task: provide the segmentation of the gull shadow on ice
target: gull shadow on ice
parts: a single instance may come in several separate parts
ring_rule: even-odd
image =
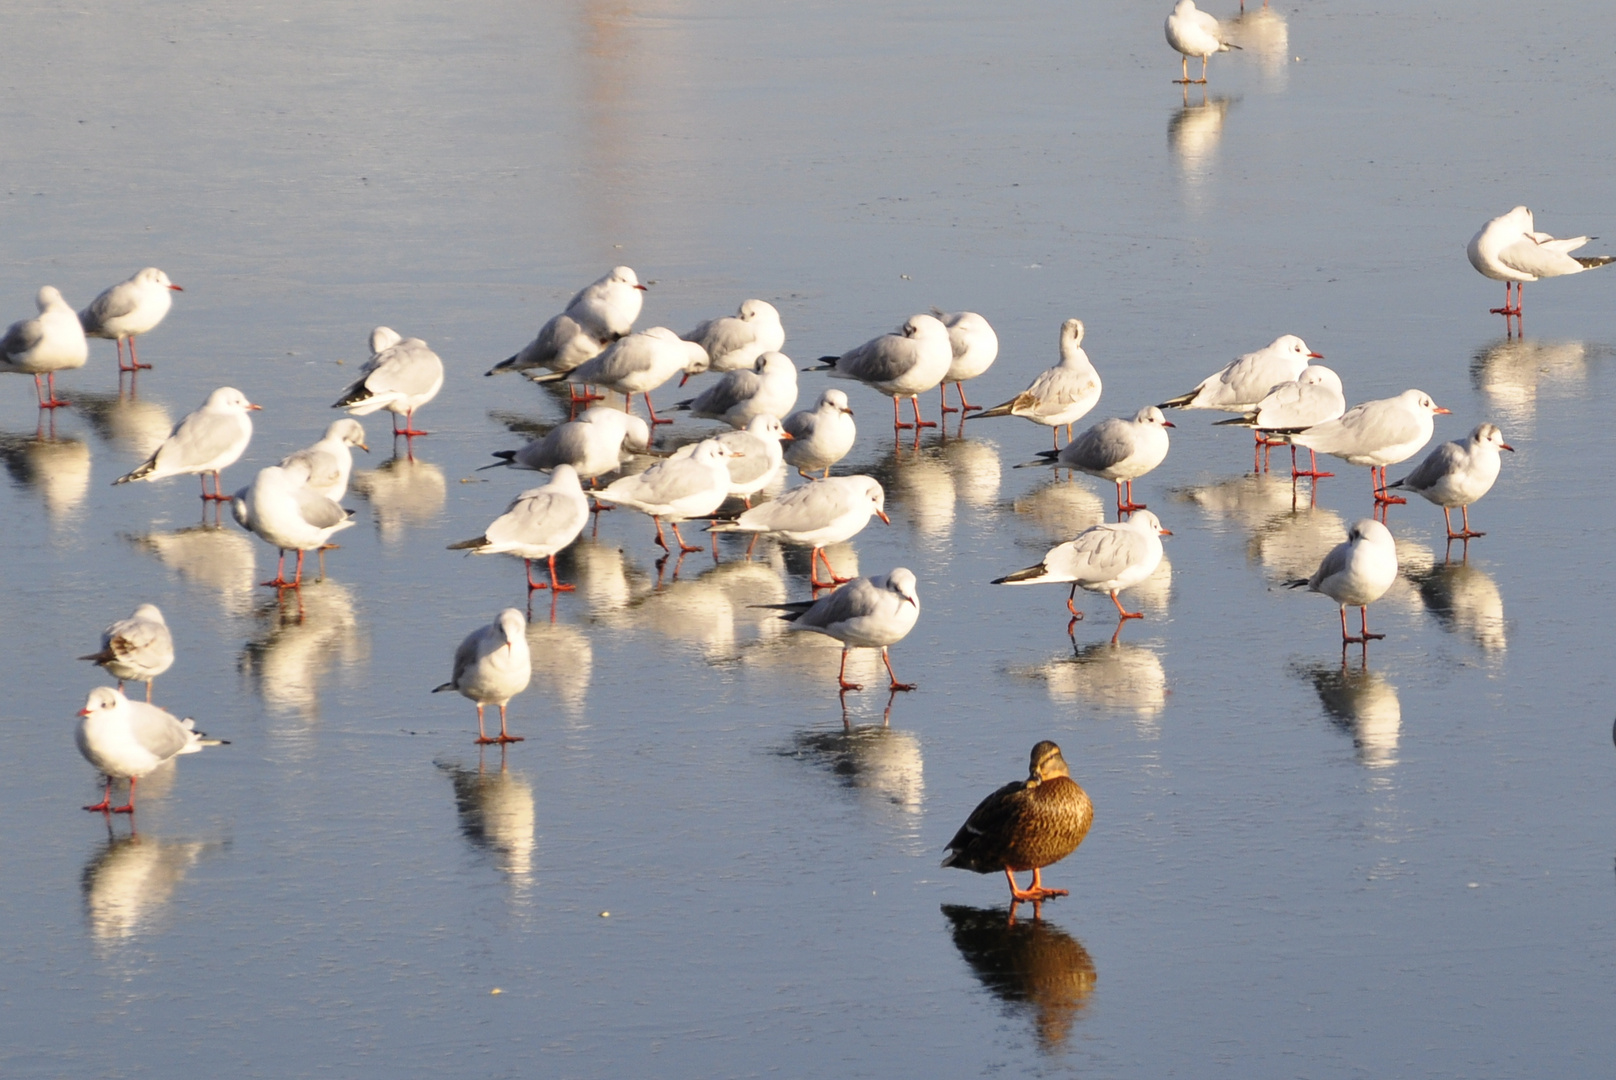
[[[1029,1020],[1039,1045],[1045,1053],[1061,1052],[1094,992],[1098,978],[1095,964],[1081,942],[1062,928],[1039,918],[1010,921],[1007,908],[980,908],[946,904],[941,907],[957,949],[978,981],[1001,1002],[1006,1015]]]
[[[1502,653],[1506,647],[1507,632],[1502,595],[1496,582],[1490,575],[1465,561],[1434,562],[1424,569],[1405,568],[1405,574],[1412,583],[1425,607],[1447,633],[1468,637],[1485,653]]]
[[[90,426],[93,432],[112,448],[130,456],[131,467],[150,456],[172,431],[174,423],[167,409],[155,402],[122,395],[81,392],[74,392],[72,407]]]
[[[1395,687],[1364,665],[1352,666],[1345,662],[1338,664],[1292,664],[1292,673],[1312,683],[1327,716],[1334,725],[1352,737],[1360,764],[1372,769],[1396,765],[1401,723],[1400,701]]]

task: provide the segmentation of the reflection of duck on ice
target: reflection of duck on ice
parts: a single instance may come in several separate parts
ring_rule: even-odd
[[[1094,962],[1080,942],[1058,926],[1038,919],[1007,924],[1004,910],[943,904],[941,911],[949,921],[954,943],[978,980],[1007,1006],[1006,1012],[1030,1015],[1040,1047],[1047,1052],[1060,1050],[1098,982]]]

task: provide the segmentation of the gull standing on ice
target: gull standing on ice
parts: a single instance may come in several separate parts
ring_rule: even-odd
[[[1295,381],[1308,366],[1311,360],[1323,359],[1323,355],[1310,350],[1298,336],[1286,334],[1260,350],[1242,355],[1221,370],[1207,377],[1195,389],[1159,404],[1161,408],[1205,409],[1228,412],[1249,412],[1279,384]]]
[[[678,529],[678,522],[710,514],[720,506],[728,495],[731,480],[726,462],[735,452],[713,438],[701,442],[687,455],[673,457],[654,465],[642,473],[621,478],[596,495],[597,500],[627,506],[652,516],[657,532],[656,543],[668,551],[662,528],[664,518],[670,523],[683,553],[700,550],[685,543]]]
[[[1241,48],[1224,40],[1217,20],[1209,14],[1198,10],[1193,0],[1178,0],[1165,22],[1165,33],[1168,44],[1182,55],[1182,78],[1174,81],[1183,84],[1206,84],[1207,59],[1213,53]],[[1190,56],[1199,56],[1203,61],[1203,75],[1197,80],[1190,80],[1187,63]]]
[[[353,466],[352,447],[357,447],[369,453],[363,426],[351,418],[342,418],[331,423],[320,440],[311,446],[288,456],[279,463],[283,468],[299,461],[306,462],[310,473],[307,487],[334,501],[340,501],[346,494]]]
[[[542,368],[564,375],[600,353],[606,344],[587,331],[570,315],[563,313],[553,317],[543,325],[534,340],[517,353],[485,372],[485,376]],[[575,400],[585,400],[575,394]]]
[[[684,340],[700,344],[709,357],[708,369],[719,373],[750,369],[760,355],[783,350],[785,335],[778,310],[770,303],[757,299],[748,299],[741,304],[736,315],[705,321],[683,336]]]
[[[118,690],[122,691],[125,680],[144,682],[146,686],[146,702],[151,702],[154,679],[170,668],[175,658],[171,633],[159,608],[152,604],[142,604],[127,618],[111,624],[102,633],[100,651],[78,658],[96,663],[119,680]]]
[[[890,678],[889,691],[915,690],[915,685],[898,682],[890,662],[888,647],[904,639],[917,623],[919,602],[916,576],[906,568],[898,567],[883,575],[855,578],[818,600],[765,606],[785,611],[782,617],[791,623],[790,629],[822,633],[844,643],[838,679],[841,690],[862,690],[862,685],[848,682],[845,677],[847,654],[854,647],[879,648]]]
[[[964,394],[963,383],[986,372],[998,355],[999,343],[993,328],[982,315],[969,311],[949,314],[935,308],[932,313],[948,328],[953,358],[951,365],[941,384],[941,410],[944,414],[958,411],[967,413],[983,407],[969,404]],[[949,407],[946,400],[946,387],[951,384],[955,385],[961,402],[960,410]]]
[[[77,315],[86,336],[115,340],[120,371],[150,370],[151,365],[139,363],[134,338],[153,329],[167,316],[172,304],[171,292],[184,291],[181,287],[172,283],[164,271],[155,267],[146,267],[127,280],[107,288]],[[123,360],[123,344],[126,339],[129,344],[130,361],[126,367]]]
[[[585,330],[601,341],[608,343],[628,335],[641,312],[646,285],[640,284],[634,270],[626,266],[617,266],[606,275],[578,292],[564,311]]]
[[[750,369],[728,371],[719,382],[694,398],[678,403],[677,409],[689,411],[694,417],[722,420],[738,430],[744,429],[758,416],[777,418],[787,415],[795,405],[798,395],[797,370],[788,356],[778,352],[768,352],[758,357]]]
[[[460,644],[455,652],[451,679],[435,688],[433,694],[453,689],[476,704],[479,728],[478,745],[523,741],[523,737],[509,735],[506,728],[506,707],[511,698],[525,690],[532,679],[531,657],[526,635],[527,623],[522,611],[508,607],[498,615],[495,621],[472,632]],[[500,711],[501,731],[497,737],[488,737],[484,729],[483,714],[485,705],[496,705]]]
[[[731,449],[732,455],[727,460],[730,483],[728,495],[743,498],[747,509],[751,509],[751,497],[773,482],[784,472],[782,441],[792,439],[777,418],[771,415],[761,415],[754,418],[744,430],[724,432],[714,438]]]
[[[1072,583],[1067,606],[1073,618],[1067,628],[1083,617],[1072,602],[1077,588],[1108,594],[1119,612],[1118,633],[1126,620],[1143,618],[1143,612],[1127,612],[1119,602],[1118,593],[1149,578],[1161,562],[1163,551],[1160,536],[1172,534],[1163,528],[1154,513],[1140,510],[1126,522],[1099,524],[1086,529],[1075,538],[1049,550],[1040,564],[993,580],[992,584]]]
[[[699,345],[684,341],[668,328],[658,326],[630,334],[615,341],[599,355],[567,373],[529,376],[534,382],[545,383],[565,378],[587,385],[604,386],[625,395],[624,412],[630,411],[632,394],[643,393],[651,425],[673,423],[656,416],[649,394],[681,371],[699,370],[707,356]]]
[[[1295,458],[1295,445],[1286,437],[1299,431],[1340,417],[1347,409],[1340,377],[1328,367],[1315,364],[1305,368],[1295,380],[1278,384],[1249,411],[1237,418],[1217,422],[1215,426],[1235,425],[1253,428],[1256,434],[1258,451],[1278,441],[1291,446],[1293,480],[1299,477],[1328,478],[1334,474],[1318,472],[1315,451],[1310,450],[1311,465],[1308,471],[1298,470]]]
[[[194,730],[193,719],[179,720],[161,708],[146,703],[129,701],[118,689],[100,687],[90,691],[76,731],[76,743],[82,755],[106,777],[103,801],[84,810],[133,814],[136,781],[178,755],[198,752],[205,746],[228,745],[227,740],[211,739]],[[127,777],[130,784],[127,804],[119,807],[110,806],[110,792],[114,780]]]
[[[529,591],[545,588],[545,583],[532,581],[531,564],[534,559],[547,559],[550,578],[549,587],[555,592],[575,590],[575,585],[561,585],[556,578],[555,555],[577,539],[588,519],[589,505],[580,485],[577,472],[568,464],[556,464],[549,483],[520,493],[509,505],[504,513],[487,527],[483,534],[473,539],[448,545],[448,550],[468,550],[473,554],[512,554],[524,560]]]
[[[952,364],[953,354],[948,329],[930,313],[912,316],[894,332],[882,335],[840,356],[824,356],[819,359],[823,367],[807,370],[830,370],[831,377],[858,380],[893,398],[895,429],[930,427],[937,424],[921,420],[918,408],[918,395],[940,385]],[[910,397],[915,420],[913,425],[902,422],[899,413],[899,398]]]
[[[1071,438],[1070,426],[1092,409],[1101,396],[1101,380],[1081,346],[1085,331],[1083,321],[1072,317],[1062,324],[1059,339],[1061,362],[1039,375],[1028,388],[1011,400],[982,412],[981,417],[1018,416],[1052,427],[1052,448],[1059,449],[1058,428],[1066,426],[1069,443]]]
[[[46,285],[36,295],[37,317],[12,323],[0,339],[0,370],[34,376],[39,408],[54,409],[71,403],[55,397],[54,374],[58,371],[82,367],[88,358],[88,345],[77,315],[55,287]],[[42,374],[46,376],[46,385],[39,382]]]
[[[137,481],[155,481],[178,475],[199,474],[204,501],[226,501],[230,498],[220,492],[220,471],[239,460],[251,440],[254,428],[248,412],[261,410],[261,406],[251,403],[241,391],[231,387],[220,387],[211,393],[201,406],[183,418],[153,454],[141,465],[114,481],[114,485]],[[211,473],[215,481],[213,493],[207,491],[206,478]]]
[[[791,543],[808,545],[812,548],[810,562],[810,585],[817,589],[851,580],[836,577],[823,548],[846,540],[863,530],[872,516],[879,516],[886,525],[892,523],[884,511],[884,490],[878,480],[866,475],[813,480],[788,492],[779,498],[749,510],[733,521],[716,521],[709,527],[712,532],[741,532],[773,536]],[[816,576],[817,563],[822,559],[831,580],[822,583]]]
[[[618,470],[633,454],[648,451],[650,440],[650,428],[643,419],[617,409],[598,406],[587,410],[576,420],[558,425],[541,438],[531,441],[518,450],[495,452],[493,456],[514,469],[547,471],[561,464],[571,465],[581,479],[594,480],[600,476]]]
[[[260,470],[251,485],[238,491],[232,499],[233,516],[241,526],[279,549],[279,560],[276,578],[260,584],[278,588],[299,588],[305,552],[322,548],[333,534],[353,525],[351,514],[334,501],[309,487],[309,464],[305,461],[295,461],[287,466],[273,466]],[[297,550],[297,561],[294,581],[284,581],[284,558],[287,550]]]
[[[365,416],[385,408],[394,415],[393,434],[409,438],[430,433],[413,428],[413,411],[437,396],[445,379],[442,360],[419,338],[404,338],[391,328],[381,326],[372,331],[370,343],[373,355],[361,369],[360,378],[350,385],[331,407],[346,409],[352,416]],[[402,430],[397,427],[397,416],[403,416],[407,422]]]
[[[1133,419],[1107,418],[1079,435],[1062,450],[1040,452],[1040,463],[1075,469],[1116,483],[1117,515],[1145,509],[1147,505],[1133,502],[1131,483],[1160,465],[1169,452],[1169,439],[1165,429],[1174,427],[1156,406],[1147,406],[1139,411]],[[1124,484],[1127,492],[1124,500]]]
[[[1408,489],[1443,508],[1448,539],[1468,539],[1486,535],[1469,529],[1467,508],[1486,494],[1494,484],[1501,468],[1500,450],[1515,451],[1503,438],[1500,428],[1491,423],[1481,423],[1466,438],[1440,444],[1409,474],[1388,487]],[[1462,532],[1452,530],[1450,513],[1454,506],[1461,508],[1463,520]]]
[[[563,312],[547,321],[532,342],[519,352],[496,365],[484,374],[492,375],[507,371],[524,371],[539,367],[564,375],[599,354],[608,344],[629,333],[641,310],[645,286],[639,284],[633,269],[620,266],[574,295]],[[572,396],[574,404],[596,399],[590,395],[578,395],[575,384]]]
[[[808,478],[808,471],[822,469],[824,477],[828,477],[830,467],[840,461],[850,451],[856,440],[856,427],[846,393],[835,387],[822,391],[814,409],[794,412],[783,421],[783,427],[793,440],[783,453],[785,461],[796,468],[801,476]]]
[[[1560,239],[1534,231],[1533,213],[1526,206],[1518,206],[1507,213],[1487,222],[1466,247],[1471,265],[1483,275],[1506,283],[1506,302],[1502,308],[1490,309],[1490,313],[1518,316],[1522,315],[1522,294],[1525,282],[1577,273],[1616,261],[1616,256],[1575,257],[1568,253],[1580,248],[1590,240],[1588,236]],[[1512,283],[1516,290],[1512,307],[1510,293]]]
[[[1288,588],[1306,587],[1309,591],[1327,595],[1339,604],[1343,645],[1384,638],[1385,634],[1372,634],[1367,629],[1367,606],[1385,594],[1397,577],[1398,561],[1394,537],[1384,525],[1372,519],[1362,519],[1353,525],[1346,540],[1328,552],[1310,579],[1285,582]],[[1349,636],[1345,611],[1348,606],[1360,606],[1361,633],[1358,637]]]
[[[1401,504],[1407,500],[1386,494],[1385,466],[1406,460],[1425,446],[1434,433],[1434,415],[1450,413],[1448,409],[1436,405],[1428,395],[1418,389],[1411,389],[1396,397],[1366,402],[1353,407],[1337,419],[1313,426],[1291,435],[1291,440],[1296,444],[1343,459],[1350,464],[1370,466],[1376,505]]]

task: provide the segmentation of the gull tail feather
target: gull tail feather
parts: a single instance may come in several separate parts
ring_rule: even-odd
[[[1035,566],[1023,569],[991,581],[992,584],[1014,584],[1033,583],[1046,580],[1048,575],[1048,570],[1045,564],[1041,563]]]

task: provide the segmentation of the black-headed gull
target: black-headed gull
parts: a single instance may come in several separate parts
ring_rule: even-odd
[[[603,342],[609,343],[629,334],[640,314],[646,287],[640,283],[634,270],[626,266],[617,266],[607,274],[578,292],[568,303],[565,312],[587,331]]]
[[[1085,331],[1083,321],[1072,317],[1063,323],[1059,334],[1060,363],[1040,374],[1029,387],[1014,398],[981,413],[982,417],[1019,416],[1052,428],[1052,447],[1059,450],[1058,429],[1066,426],[1069,442],[1071,437],[1070,426],[1089,412],[1099,400],[1102,388],[1100,378],[1081,346]]]
[[[644,420],[615,408],[596,406],[587,410],[576,420],[559,425],[541,438],[533,440],[518,450],[495,452],[494,456],[512,468],[541,471],[549,470],[560,464],[568,464],[574,468],[581,479],[594,480],[604,474],[616,471],[635,453],[645,452],[650,446],[650,429]]]
[[[372,356],[360,370],[360,377],[346,389],[332,407],[346,409],[352,416],[363,416],[385,409],[393,414],[393,434],[411,438],[430,433],[413,428],[413,412],[438,394],[444,380],[444,369],[440,357],[421,339],[403,337],[389,327],[374,328],[370,340]],[[396,420],[400,415],[406,419],[405,427],[399,430]]]
[[[1341,380],[1334,371],[1322,365],[1312,364],[1305,368],[1295,380],[1278,384],[1249,411],[1239,417],[1217,422],[1217,426],[1236,425],[1254,429],[1256,454],[1277,442],[1290,444],[1292,456],[1292,478],[1307,476],[1317,479],[1334,475],[1317,470],[1316,451],[1310,450],[1311,470],[1298,470],[1295,459],[1295,445],[1284,436],[1338,418],[1345,412],[1346,406]]]
[[[1329,551],[1309,579],[1288,581],[1288,588],[1306,587],[1309,591],[1327,595],[1339,604],[1343,644],[1365,643],[1369,640],[1383,638],[1385,634],[1372,634],[1367,629],[1367,606],[1385,594],[1398,576],[1398,561],[1395,540],[1385,525],[1372,519],[1361,519],[1350,528],[1347,539]],[[1349,606],[1360,607],[1361,633],[1355,637],[1348,634],[1345,610]]]
[[[201,406],[181,419],[170,434],[143,464],[114,481],[114,485],[137,481],[156,481],[179,475],[198,474],[201,484],[202,498],[207,501],[225,501],[230,498],[220,492],[220,472],[240,459],[252,438],[253,426],[249,413],[262,409],[234,387],[220,387],[212,392]],[[215,481],[213,493],[207,490],[206,478],[210,473]]]
[[[750,369],[728,371],[716,384],[694,398],[678,403],[677,409],[688,411],[695,417],[722,420],[738,430],[744,429],[758,416],[780,418],[790,413],[798,397],[797,371],[793,362],[782,352],[769,352],[759,355]]]
[[[633,393],[643,394],[652,425],[671,423],[670,419],[657,418],[649,394],[681,371],[697,370],[707,357],[699,345],[682,340],[671,330],[659,326],[625,336],[613,342],[599,355],[567,373],[529,376],[534,382],[545,383],[565,378],[573,382],[610,388],[625,396],[624,411],[629,411]]]
[[[335,501],[339,501],[346,495],[353,465],[352,448],[357,447],[369,453],[364,428],[357,420],[345,417],[332,422],[327,428],[322,438],[311,446],[289,455],[279,463],[283,468],[300,460],[307,463],[310,475],[306,486]]]
[[[309,467],[307,461],[296,461],[286,466],[273,466],[260,470],[251,485],[236,492],[232,499],[233,516],[241,526],[280,550],[276,577],[262,585],[279,588],[298,588],[301,582],[301,571],[305,552],[322,548],[332,535],[353,525],[352,515],[335,501],[308,487]],[[296,550],[297,559],[294,581],[284,580],[284,559],[286,550]]]
[[[983,408],[968,403],[963,390],[963,382],[985,373],[992,365],[998,354],[999,345],[996,334],[986,318],[974,312],[947,313],[933,307],[933,314],[948,328],[953,360],[940,386],[942,396],[941,411],[947,413],[959,411],[968,412]],[[947,406],[946,387],[951,384],[955,385],[961,402],[960,410]]]
[[[203,733],[195,731],[193,719],[180,720],[157,706],[128,700],[118,689],[100,687],[90,691],[76,731],[76,743],[82,755],[106,777],[103,801],[84,810],[133,814],[136,781],[178,755],[198,752],[206,746],[227,745],[227,740],[210,739]],[[110,806],[110,791],[115,779],[129,779],[128,801],[121,807]]]
[[[626,506],[651,516],[656,526],[656,543],[668,551],[662,528],[664,519],[671,524],[682,553],[700,550],[685,543],[678,529],[678,522],[710,514],[717,509],[728,495],[730,483],[727,461],[735,452],[713,438],[698,443],[688,454],[669,458],[638,474],[621,478],[596,495],[597,500]]]
[[[814,408],[793,413],[784,419],[783,427],[792,438],[792,444],[784,450],[784,460],[797,469],[800,475],[807,479],[809,471],[823,469],[823,477],[829,477],[829,468],[846,456],[856,442],[856,427],[845,391],[833,387],[822,392]]]
[[[724,432],[714,438],[731,449],[732,453],[726,462],[731,482],[728,495],[742,498],[747,508],[751,510],[751,498],[783,474],[784,468],[782,441],[793,439],[774,415],[758,415],[744,429]]]
[[[1262,349],[1243,355],[1205,379],[1192,390],[1158,404],[1162,408],[1205,409],[1228,412],[1246,412],[1251,410],[1278,385],[1296,380],[1312,360],[1323,359],[1323,355],[1309,349],[1305,342],[1297,336],[1286,334]]]
[[[506,708],[509,701],[528,687],[532,677],[531,657],[526,635],[527,622],[521,610],[508,608],[499,613],[494,622],[475,630],[462,641],[455,651],[451,679],[435,688],[432,692],[456,691],[476,704],[479,728],[478,744],[505,743],[523,741],[523,737],[509,735],[506,725]],[[497,737],[488,737],[484,729],[483,714],[485,705],[496,705],[500,711],[501,731]]]
[[[1468,539],[1486,535],[1469,529],[1467,508],[1486,494],[1494,484],[1501,468],[1500,450],[1515,451],[1504,439],[1500,429],[1492,423],[1482,423],[1472,430],[1468,438],[1439,444],[1410,474],[1388,486],[1410,490],[1443,509],[1448,539]],[[1463,520],[1462,532],[1452,530],[1450,512],[1454,506],[1461,508]]]
[[[867,476],[851,476],[815,480],[789,491],[779,498],[748,510],[735,520],[714,522],[710,527],[711,532],[739,532],[773,536],[791,543],[811,546],[810,582],[813,587],[822,588],[849,580],[835,575],[823,548],[850,539],[864,528],[873,515],[891,524],[884,510],[884,490],[878,480]],[[818,560],[823,560],[831,580],[822,583],[817,577]]]
[[[43,286],[36,295],[38,317],[12,323],[0,339],[0,371],[32,375],[35,381],[39,408],[52,409],[71,404],[56,397],[54,389],[54,374],[58,371],[82,367],[88,358],[88,346],[77,315],[54,286]],[[46,375],[46,385],[40,383],[40,375]]]
[[[1120,603],[1118,593],[1148,579],[1163,559],[1163,549],[1160,536],[1172,534],[1163,528],[1154,513],[1140,510],[1125,522],[1099,524],[1086,529],[1075,538],[1050,549],[1039,564],[993,580],[993,584],[1021,585],[1047,583],[1071,583],[1067,606],[1074,622],[1083,617],[1072,602],[1077,588],[1109,595],[1120,614],[1118,632],[1126,620],[1143,618],[1143,612],[1128,612]]]
[[[572,591],[576,586],[560,584],[556,578],[555,555],[577,539],[588,519],[589,505],[580,485],[578,473],[565,463],[554,466],[549,483],[520,493],[496,519],[476,538],[448,545],[448,550],[467,550],[473,554],[512,554],[524,560],[529,591],[545,588],[545,583],[532,581],[531,562],[535,559],[547,559],[550,578],[549,586],[554,591]]]
[[[831,377],[858,380],[893,398],[895,429],[935,427],[937,422],[922,421],[918,409],[918,395],[940,385],[954,360],[948,329],[934,316],[922,313],[912,316],[894,332],[881,335],[839,356],[822,356],[819,361],[824,367],[808,370],[830,370]],[[909,396],[916,421],[913,425],[902,422],[899,413],[899,398]]]
[[[1207,59],[1213,53],[1240,48],[1225,40],[1215,17],[1197,9],[1194,0],[1178,0],[1165,22],[1164,28],[1167,41],[1172,48],[1182,54],[1182,78],[1174,81],[1187,85],[1191,83],[1206,84]],[[1203,75],[1197,80],[1190,80],[1187,63],[1190,56],[1199,56],[1203,61]]]
[[[155,267],[146,267],[128,279],[103,290],[77,317],[86,336],[115,340],[120,371],[133,371],[152,367],[138,361],[134,339],[159,325],[171,309],[172,301],[170,293],[184,290],[171,282],[165,272]],[[126,339],[129,344],[130,359],[126,367],[123,358],[123,344]]]
[[[1376,504],[1405,503],[1404,499],[1386,494],[1385,466],[1406,460],[1426,445],[1434,432],[1434,415],[1450,413],[1448,409],[1439,406],[1423,391],[1411,389],[1393,398],[1372,400],[1355,406],[1336,419],[1307,428],[1289,436],[1295,444],[1340,458],[1351,464],[1370,466]]]
[[[534,340],[517,353],[496,365],[484,374],[490,376],[506,372],[518,372],[541,368],[560,374],[566,374],[600,353],[607,343],[600,340],[570,315],[563,313],[553,317],[543,325]]]
[[[1576,257],[1569,253],[1583,247],[1591,238],[1587,236],[1560,239],[1535,231],[1532,212],[1526,206],[1517,206],[1507,213],[1487,222],[1467,245],[1467,255],[1474,268],[1483,275],[1506,283],[1506,302],[1502,308],[1490,309],[1490,313],[1518,316],[1522,315],[1522,293],[1525,282],[1577,273],[1616,261],[1616,256]],[[1512,283],[1517,290],[1512,306],[1510,293]]]
[[[172,636],[160,609],[155,604],[142,604],[127,618],[113,623],[102,632],[99,651],[79,658],[96,664],[118,679],[120,692],[126,679],[146,683],[146,701],[150,704],[155,678],[171,668],[175,658]]]
[[[854,647],[879,648],[889,676],[891,691],[914,690],[915,684],[899,683],[891,666],[888,647],[906,637],[918,621],[919,605],[916,576],[909,570],[898,566],[885,575],[855,578],[818,600],[765,606],[782,609],[792,629],[822,633],[843,643],[838,682],[842,690],[861,690],[863,685],[847,682],[845,669],[848,651]]]
[[[1169,440],[1166,429],[1174,426],[1156,406],[1146,406],[1131,419],[1107,418],[1075,437],[1063,450],[1040,452],[1041,464],[1051,464],[1080,471],[1115,483],[1118,515],[1144,509],[1147,505],[1133,502],[1131,486],[1132,481],[1150,472],[1164,461],[1169,449]]]
[[[707,369],[719,373],[750,369],[760,355],[783,350],[785,335],[778,310],[770,303],[757,299],[748,299],[741,304],[736,315],[704,321],[682,337],[686,340],[701,345],[709,358]]]

